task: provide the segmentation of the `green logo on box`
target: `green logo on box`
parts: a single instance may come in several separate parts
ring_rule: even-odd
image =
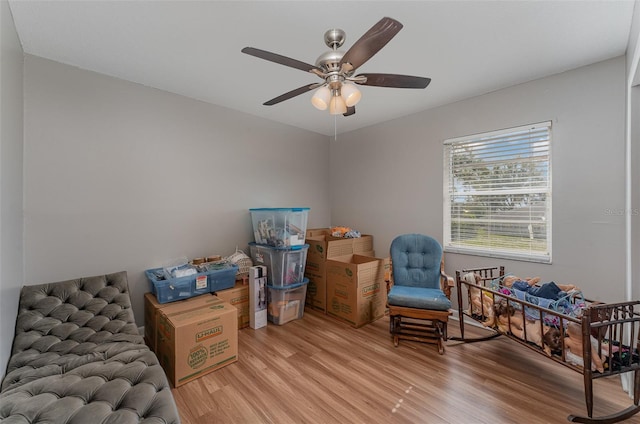
[[[339,312],[340,310],[340,303],[338,299],[334,297],[335,298],[332,298],[331,306],[333,311],[335,312]]]
[[[198,345],[190,351],[187,358],[187,362],[190,368],[194,369],[199,367],[205,364],[208,356],[208,352],[206,348],[200,345]]]
[[[373,285],[367,286],[362,288],[361,292],[363,296],[370,296],[375,294],[380,291],[380,284],[378,283],[374,283]]]
[[[334,293],[336,297],[340,297],[346,299],[350,298],[349,297],[349,295],[348,291],[349,290],[336,288]]]
[[[347,268],[345,268],[345,272],[347,276],[352,277],[353,273],[352,273],[351,269]]]
[[[323,252],[323,247],[320,245],[316,245],[316,250],[320,253],[322,254]]]

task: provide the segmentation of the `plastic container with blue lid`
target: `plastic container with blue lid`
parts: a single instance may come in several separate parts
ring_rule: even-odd
[[[163,268],[158,268],[146,270],[145,274],[151,285],[152,292],[156,297],[159,303],[167,303],[185,299],[203,294],[234,287],[235,283],[235,279],[238,269],[238,265],[228,265],[223,268],[176,278],[167,278]]]
[[[254,243],[249,243],[250,255],[254,265],[265,265],[267,268],[267,284],[275,286],[288,286],[303,281],[309,245],[307,244],[292,247],[288,249],[280,249]]]
[[[305,244],[308,215],[310,208],[306,207],[300,208],[255,208],[249,209],[251,216],[254,234],[255,243],[280,248],[288,248]]]
[[[274,286],[268,285],[268,309],[267,317],[270,322],[277,325],[281,325],[286,323],[303,317],[307,286],[309,281],[306,277],[301,282],[287,286]]]

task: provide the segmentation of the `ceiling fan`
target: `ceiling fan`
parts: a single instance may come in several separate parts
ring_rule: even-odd
[[[386,45],[404,27],[401,23],[389,17],[384,17],[372,27],[345,52],[338,50],[344,43],[346,35],[342,29],[331,29],[325,32],[324,37],[325,44],[332,49],[319,56],[314,65],[267,51],[251,47],[245,47],[241,51],[246,54],[311,73],[319,77],[324,81],[305,85],[267,101],[264,105],[271,106],[318,88],[311,101],[314,106],[321,110],[329,109],[329,114],[349,116],[355,114],[355,106],[361,98],[361,94],[356,85],[399,88],[410,88],[423,89],[427,87],[431,80],[430,78],[396,74],[366,73],[354,75],[355,71]]]

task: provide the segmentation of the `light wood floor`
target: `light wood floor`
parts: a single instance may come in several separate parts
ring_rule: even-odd
[[[433,345],[404,341],[396,348],[389,339],[387,316],[358,330],[307,308],[302,319],[280,326],[270,325],[259,330],[245,329],[239,331],[239,361],[173,390],[183,424],[238,423],[427,423],[431,424],[444,423],[564,423],[569,414],[586,415],[581,375],[503,337],[476,343],[447,342],[445,355],[439,356]],[[630,405],[633,401],[622,391],[619,376],[594,381],[594,416],[611,414]],[[449,324],[449,336],[459,335],[457,320]],[[635,415],[628,423],[640,423],[640,415]]]

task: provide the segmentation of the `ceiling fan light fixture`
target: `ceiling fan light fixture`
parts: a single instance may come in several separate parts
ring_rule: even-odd
[[[331,98],[331,92],[329,88],[325,85],[317,89],[311,100],[312,105],[320,110],[326,110],[329,105]]]
[[[356,105],[360,101],[362,96],[360,91],[354,84],[348,83],[344,83],[341,88],[341,95],[347,107],[351,107]]]
[[[240,52],[262,59],[312,74],[322,79],[322,82],[308,84],[285,93],[263,103],[266,106],[271,106],[317,89],[310,102],[319,110],[328,110],[333,115],[351,116],[355,114],[355,106],[361,99],[362,95],[357,85],[379,87],[423,89],[431,82],[430,78],[396,74],[376,73],[356,74],[356,70],[373,57],[404,27],[395,19],[384,17],[375,24],[364,34],[345,52],[338,49],[345,43],[345,31],[338,29],[331,29],[325,32],[324,42],[331,49],[320,55],[314,65],[278,54],[252,47],[243,47]]]
[[[343,98],[338,94],[331,97],[329,108],[329,113],[332,115],[339,115],[343,114],[347,112],[347,107]]]

